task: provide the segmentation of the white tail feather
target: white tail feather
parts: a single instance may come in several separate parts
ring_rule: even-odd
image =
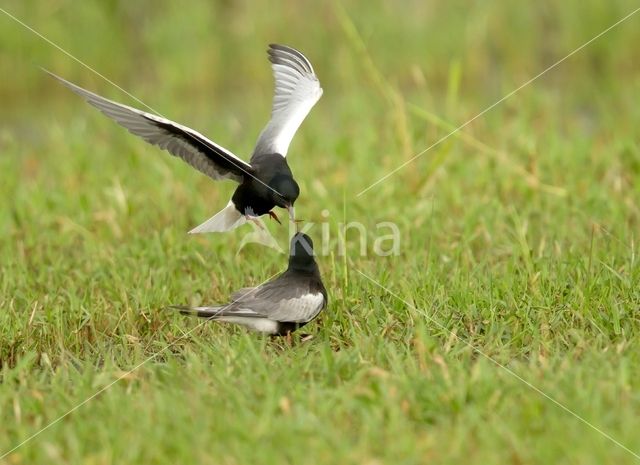
[[[189,234],[194,234],[212,232],[224,232],[232,230],[246,222],[246,217],[239,212],[230,200],[226,207],[205,222],[190,231]]]

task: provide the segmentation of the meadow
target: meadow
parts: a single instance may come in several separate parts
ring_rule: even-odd
[[[40,70],[41,66],[111,99],[141,107],[130,97],[0,11],[0,463],[170,464],[327,463],[628,464],[640,462],[640,271],[638,254],[640,223],[640,11],[525,86],[519,87],[638,8],[634,1],[357,1],[209,2],[40,1],[4,2],[1,7],[165,116],[194,128],[247,160],[270,111],[273,83],[265,51],[271,41],[292,45],[310,57],[325,93],[295,136],[287,158],[303,191],[296,205],[298,217],[317,224],[308,233],[318,242],[324,226],[331,232],[327,252],[317,257],[331,298],[327,309],[302,331],[314,337],[291,344],[220,324],[207,324],[164,310],[169,305],[223,302],[236,288],[261,283],[286,267],[286,255],[254,243],[239,248],[250,227],[222,235],[187,235],[188,231],[225,205],[235,185],[212,181],[179,160],[129,134]],[[379,257],[373,249],[377,223],[394,222],[400,235],[399,253]],[[349,231],[341,244],[340,223],[364,224],[368,246],[362,255],[357,231]],[[268,228],[286,249],[288,229],[267,221]],[[407,166],[362,192],[407,161]]]

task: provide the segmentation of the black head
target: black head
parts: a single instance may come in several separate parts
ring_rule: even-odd
[[[316,264],[315,263],[312,240],[305,234],[300,232],[295,234],[291,241],[290,249],[289,266],[290,268],[302,270],[306,269],[307,270],[315,268]]]
[[[272,189],[271,194],[273,202],[279,207],[286,208],[293,206],[299,195],[299,187],[295,180],[290,175],[276,175],[270,182],[268,186]]]

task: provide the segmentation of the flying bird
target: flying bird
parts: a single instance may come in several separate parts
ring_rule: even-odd
[[[326,290],[322,282],[318,266],[313,256],[313,243],[305,233],[298,233],[292,238],[288,269],[272,280],[257,287],[241,289],[232,294],[231,301],[227,305],[204,307],[172,306],[182,313],[194,315],[216,321],[238,324],[255,331],[276,336],[288,336],[294,331],[313,320],[326,306],[328,299]]]
[[[180,158],[201,172],[215,180],[230,179],[239,184],[227,206],[207,221],[193,229],[189,233],[222,232],[231,230],[250,220],[258,222],[259,216],[267,214],[279,221],[273,209],[277,207],[288,209],[290,220],[295,221],[294,204],[299,194],[299,187],[294,178],[286,159],[287,151],[295,133],[307,115],[322,95],[322,88],[310,62],[302,53],[288,46],[271,44],[267,52],[275,79],[275,89],[270,120],[259,136],[252,155],[248,163],[225,148],[192,129],[157,115],[149,113],[109,100],[67,81],[53,73],[47,72],[132,133]]]

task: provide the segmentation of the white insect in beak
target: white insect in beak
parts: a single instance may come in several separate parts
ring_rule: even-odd
[[[295,222],[295,213],[294,206],[290,204],[287,207],[287,209],[289,213],[290,220],[293,222]]]

